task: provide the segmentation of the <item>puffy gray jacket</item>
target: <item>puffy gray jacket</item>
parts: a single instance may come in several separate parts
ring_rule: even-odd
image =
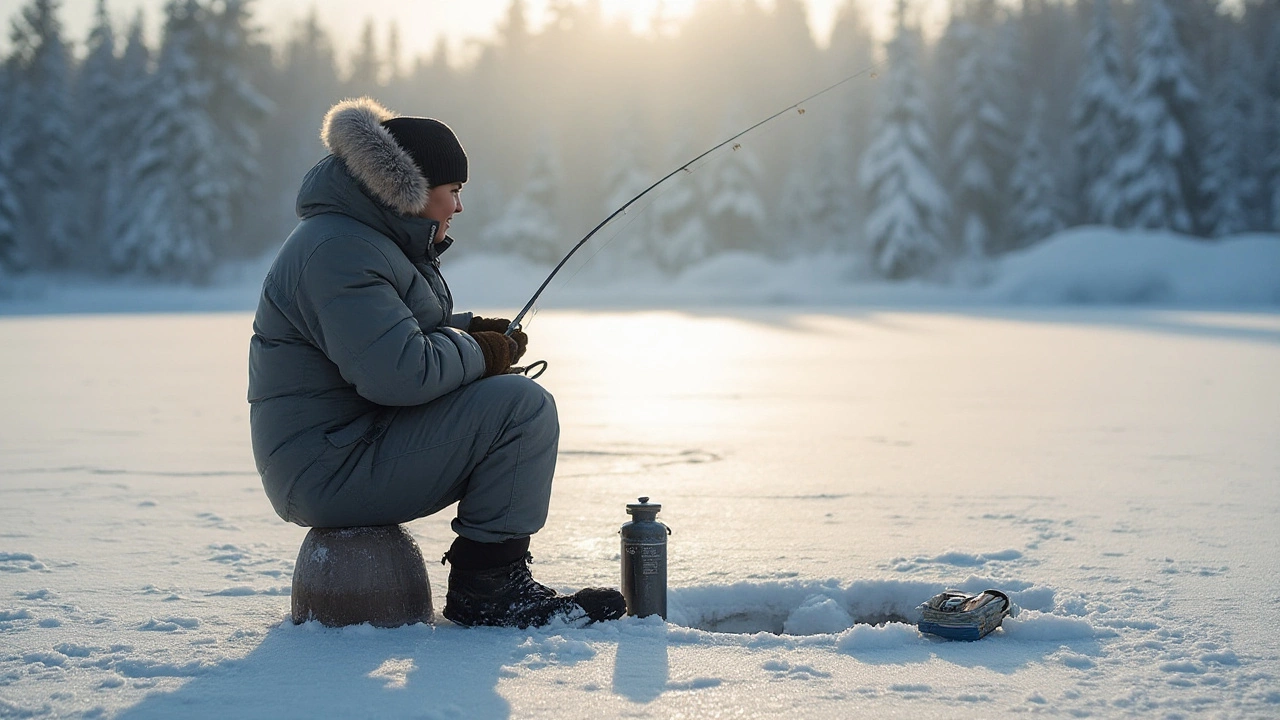
[[[358,462],[372,440],[381,435],[399,407],[426,403],[483,376],[484,360],[478,344],[458,327],[466,327],[471,315],[453,315],[452,297],[438,269],[438,256],[452,241],[434,242],[438,223],[402,214],[375,200],[339,156],[328,156],[308,173],[298,196],[297,209],[301,221],[283,245],[264,282],[250,343],[248,392],[254,456],[266,490],[278,514],[290,521],[289,496],[300,487],[309,495],[333,493],[340,484],[360,481],[370,464]]]

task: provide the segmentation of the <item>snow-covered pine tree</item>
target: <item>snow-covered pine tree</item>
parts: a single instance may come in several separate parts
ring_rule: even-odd
[[[1252,73],[1255,66],[1244,43],[1232,43],[1228,52],[1227,66],[1216,76],[1211,102],[1205,113],[1209,117],[1208,144],[1204,154],[1203,173],[1200,179],[1199,191],[1204,203],[1201,221],[1203,230],[1211,237],[1220,237],[1244,231],[1255,225],[1248,216],[1260,189],[1248,155],[1247,144],[1256,122],[1258,83]]]
[[[379,87],[382,70],[382,59],[379,54],[374,23],[372,18],[367,18],[363,27],[358,47],[351,60],[351,71],[346,82],[348,93],[353,96],[366,95],[376,95]]]
[[[811,161],[802,157],[793,162],[781,186],[781,198],[776,212],[772,213],[769,231],[770,237],[776,238],[788,254],[812,254],[820,251],[827,241],[820,226],[820,214],[818,180],[815,176],[816,163],[823,159],[816,155]]]
[[[651,255],[661,270],[674,276],[709,255],[709,237],[701,212],[703,204],[697,169],[703,166],[695,166],[688,171],[680,173],[655,191],[656,197],[651,208],[653,241],[649,244]],[[688,161],[692,154],[688,149],[690,143],[684,138],[672,144],[673,150],[666,165],[678,166]]]
[[[399,26],[396,22],[392,21],[388,30],[387,47],[385,64],[386,68],[386,84],[393,85],[399,82],[403,75],[403,69],[401,65],[401,46]]]
[[[705,204],[703,212],[712,252],[741,251],[768,254],[773,248],[767,242],[765,234],[766,212],[759,190],[763,171],[762,163],[750,143],[735,142],[703,170]],[[732,135],[743,125],[730,119],[723,124],[725,137]]]
[[[606,217],[643,191],[656,180],[647,173],[641,158],[641,137],[633,122],[624,121],[616,134],[616,141],[612,144],[613,154],[611,168],[605,180],[606,195],[601,217]],[[621,275],[643,266],[654,267],[654,262],[650,249],[654,239],[652,233],[652,215],[646,208],[654,195],[650,194],[629,208],[625,214],[615,219],[615,229],[601,229],[608,237],[618,233],[618,240],[601,252],[607,259],[611,269]],[[602,243],[607,238],[599,238]]]
[[[857,219],[865,214],[864,195],[858,189],[857,172],[862,155],[869,143],[875,115],[874,102],[876,83],[868,77],[846,86],[832,102],[841,104],[840,112],[834,114],[835,126],[825,131],[823,157],[814,167],[817,172],[813,185],[819,215],[817,225],[824,244],[836,253],[855,254],[861,229]],[[837,12],[827,53],[830,74],[833,80],[874,65],[875,42],[858,2],[846,1]]]
[[[1273,127],[1276,128],[1270,155],[1267,162],[1267,169],[1266,174],[1269,179],[1270,195],[1270,230],[1280,233],[1280,100],[1276,100],[1272,106],[1271,115]]]
[[[898,279],[920,275],[931,270],[945,254],[941,233],[942,219],[947,211],[947,199],[933,169],[934,152],[926,109],[919,86],[917,60],[918,32],[905,26],[906,0],[899,0],[896,32],[888,47],[888,69],[879,100],[879,116],[871,144],[864,155],[859,170],[859,180],[869,199],[869,210],[864,227],[867,257],[873,271],[883,277]]]
[[[300,179],[326,152],[318,133],[320,118],[342,95],[338,78],[336,54],[329,36],[321,26],[316,9],[312,8],[305,18],[296,23],[285,43],[280,70],[270,75],[269,93],[277,108],[263,128],[263,146],[268,149],[271,162],[263,163],[264,176],[263,183],[267,199],[264,209],[278,208],[273,220],[274,229],[264,228],[263,236],[279,241],[296,222],[293,211]]]
[[[1120,223],[1121,201],[1116,163],[1128,121],[1126,86],[1108,0],[1094,0],[1092,23],[1086,41],[1086,61],[1073,100],[1071,111],[1073,130],[1072,139],[1078,170],[1078,186],[1081,199],[1080,220],[1085,223],[1116,225]]]
[[[15,98],[7,67],[0,67],[0,272],[13,272],[25,269],[26,265],[23,249],[19,241],[22,209],[17,196],[15,178],[16,169],[13,152],[13,134],[10,129],[10,117]]]
[[[570,246],[561,229],[559,220],[560,214],[559,190],[563,185],[563,174],[555,146],[548,133],[542,133],[542,139],[536,145],[526,181],[504,209],[500,217],[485,230],[491,243],[505,252],[515,252],[540,264],[553,265],[567,252]]]
[[[126,182],[133,190],[126,226],[111,249],[113,265],[123,270],[170,278],[204,280],[213,269],[218,247],[228,232],[231,190],[218,168],[217,129],[207,111],[210,83],[197,64],[204,33],[205,11],[196,0],[170,0],[165,7],[165,24],[161,50],[146,98],[151,111],[138,130],[141,146],[126,171]]]
[[[58,15],[58,0],[31,0],[20,11],[12,26],[11,37],[13,49],[9,59],[12,76],[20,94],[19,104],[14,109],[17,121],[12,127],[16,135],[15,161],[22,170],[17,174],[19,199],[23,208],[22,234],[27,240],[26,256],[35,264],[45,267],[65,267],[72,263],[76,250],[76,214],[67,211],[76,201],[71,172],[73,165],[73,149],[71,86],[71,60]]]
[[[21,208],[11,179],[14,173],[14,163],[11,145],[4,136],[0,136],[0,272],[11,272],[23,270],[26,266],[23,250],[19,242],[19,230],[21,218]]]
[[[80,170],[76,178],[81,199],[78,206],[82,209],[81,229],[86,250],[98,251],[102,248],[108,210],[108,189],[112,183],[112,170],[118,160],[118,146],[129,134],[119,96],[121,85],[114,32],[105,0],[97,0],[95,18],[86,42],[86,54],[80,68],[76,92],[77,126],[81,129],[76,142]]]
[[[134,185],[137,179],[132,173],[135,160],[146,151],[145,141],[137,129],[152,117],[151,101],[148,95],[152,88],[150,71],[151,53],[146,41],[143,13],[139,8],[129,26],[124,49],[116,64],[116,84],[112,89],[116,99],[113,126],[129,130],[116,136],[110,144],[108,176],[101,189],[103,214],[100,229],[97,233],[98,255],[108,257],[108,264],[119,269],[115,259],[117,242],[134,220],[134,209],[140,202],[140,189]]]
[[[235,254],[252,254],[261,250],[261,244],[252,240],[256,230],[264,228],[264,210],[260,201],[263,170],[261,166],[261,136],[275,105],[256,87],[256,80],[264,68],[271,69],[270,49],[257,40],[251,24],[249,0],[221,0],[206,11],[204,26],[205,33],[199,60],[200,73],[208,75],[209,89],[206,107],[217,132],[215,143],[221,148],[213,158],[219,175],[228,190],[228,215],[225,219],[224,249]]]
[[[1014,52],[1009,59],[1015,63],[1009,72],[1018,81],[1005,85],[1013,96],[1006,96],[1010,109],[1010,127],[1015,129],[1015,136],[1021,136],[1031,107],[1025,100],[1038,93],[1046,99],[1042,136],[1048,147],[1061,149],[1055,156],[1059,164],[1059,184],[1066,196],[1068,214],[1075,215],[1079,212],[1072,181],[1076,171],[1072,145],[1072,106],[1086,60],[1086,36],[1090,28],[1093,0],[1079,0],[1069,3],[1052,0],[1025,0],[1017,12],[1010,10],[1004,25],[1014,36],[1011,42]]]
[[[954,59],[954,65],[944,70],[950,101],[946,105],[951,116],[946,124],[950,129],[946,150],[947,174],[958,251],[965,257],[980,258],[1000,253],[1008,247],[1003,219],[1008,211],[1005,189],[1015,144],[1011,139],[1008,116],[1001,101],[1000,84],[1014,79],[1012,73],[1002,73],[1001,68],[1009,66],[1008,36],[997,23],[994,0],[981,0],[970,4],[967,13],[953,17],[943,41],[952,51],[946,54]]]
[[[1043,139],[1045,104],[1044,96],[1038,95],[1033,99],[1031,114],[1010,183],[1015,195],[1015,202],[1012,213],[1012,223],[1017,247],[1029,246],[1063,229],[1066,225],[1062,210],[1063,203],[1057,182],[1056,169]]]
[[[1165,0],[1145,0],[1139,30],[1139,44],[1135,59],[1135,78],[1130,95],[1130,127],[1116,166],[1122,203],[1122,222],[1132,226],[1190,233],[1197,229],[1193,211],[1198,191],[1198,163],[1192,144],[1201,108],[1200,92],[1192,81],[1189,64],[1178,37],[1173,16]]]
[[[850,135],[845,127],[840,127],[819,137],[813,157],[801,158],[794,163],[783,184],[781,206],[775,215],[780,223],[772,236],[780,239],[785,253],[849,253],[853,250],[856,216],[853,205],[856,194],[853,180]]]
[[[1262,153],[1260,175],[1263,179],[1263,211],[1270,219],[1261,226],[1280,233],[1280,4],[1269,0],[1255,0],[1245,4],[1244,27],[1260,34],[1254,44],[1262,64],[1258,75],[1262,80],[1261,117],[1263,124],[1257,135],[1262,148],[1270,148],[1269,152]]]

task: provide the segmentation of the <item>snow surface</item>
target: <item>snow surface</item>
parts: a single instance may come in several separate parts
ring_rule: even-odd
[[[170,290],[81,288],[82,295],[4,300],[0,328],[0,623],[0,717],[380,717],[451,718],[956,716],[1024,712],[1079,716],[1275,717],[1280,711],[1280,532],[1280,313],[1246,274],[1276,267],[1275,238],[1241,239],[1164,263],[1170,278],[1240,263],[1228,286],[1199,298],[1236,307],[1011,306],[1018,280],[1058,267],[1061,288],[1092,277],[1100,262],[1067,250],[1090,245],[1088,232],[1009,259],[991,284],[931,306],[924,288],[904,306],[761,306],[806,297],[757,295],[749,307],[543,311],[529,323],[532,353],[552,363],[541,382],[556,395],[564,431],[549,526],[534,539],[535,575],[560,589],[618,582],[618,536],[625,503],[646,494],[665,505],[661,518],[672,527],[670,621],[631,619],[580,629],[462,629],[449,625],[332,629],[286,622],[292,566],[305,530],[277,520],[261,490],[249,448],[244,363],[251,318],[247,312],[58,314],[92,297],[100,310],[159,309]],[[946,587],[1006,590],[1023,611],[982,642],[954,644],[921,635],[911,624],[918,603]],[[428,560],[440,605],[446,573],[432,562],[451,541],[447,512],[409,525]],[[509,314],[511,303],[471,301],[470,260],[449,271],[461,306]],[[208,311],[233,296],[228,285],[184,296]],[[699,297],[686,278],[668,287],[667,305]],[[733,298],[729,270],[699,269]],[[1114,294],[1113,298],[1179,304],[1179,296]],[[574,282],[560,292],[561,303],[591,295]]]

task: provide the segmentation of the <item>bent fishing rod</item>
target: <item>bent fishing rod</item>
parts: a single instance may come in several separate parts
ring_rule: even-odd
[[[887,61],[882,60],[826,87],[756,123],[698,155],[661,178],[622,205],[605,218],[572,247],[553,269],[522,309],[511,322],[504,334],[508,336],[521,328],[521,321],[532,308],[552,280],[573,255],[582,247],[600,230],[638,201],[671,178],[680,173],[704,158],[758,128],[795,109],[802,115],[805,111],[801,106],[845,84],[874,71]]]

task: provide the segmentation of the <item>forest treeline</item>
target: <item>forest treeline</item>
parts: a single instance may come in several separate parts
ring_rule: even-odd
[[[619,220],[619,236],[602,262],[614,270],[644,265],[670,274],[715,254],[737,251],[774,256],[823,255],[848,264],[852,276],[932,277],[1030,245],[1068,226],[1087,224],[1168,229],[1205,238],[1280,228],[1280,1],[1246,0],[1228,8],[1215,0],[953,0],[950,20],[936,39],[925,41],[908,1],[898,2],[892,38],[878,45],[856,1],[840,9],[827,46],[814,42],[802,0],[705,0],[689,16],[642,35],[604,16],[598,2],[554,3],[552,21],[533,32],[522,0],[512,0],[498,32],[455,61],[443,40],[432,54],[404,59],[396,26],[370,19],[353,54],[342,57],[315,11],[268,43],[248,0],[169,0],[161,16],[116,24],[103,0],[87,38],[67,38],[58,0],[28,0],[11,20],[10,51],[0,72],[0,273],[66,271],[203,281],[223,262],[260,256],[278,246],[293,225],[294,196],[303,173],[324,154],[317,132],[324,111],[339,99],[368,94],[399,113],[439,117],[456,129],[472,160],[456,252],[514,253],[551,264],[592,226],[649,184],[716,143],[822,87],[859,72],[860,76],[689,168]],[[161,22],[158,46],[148,45],[146,22]]]

